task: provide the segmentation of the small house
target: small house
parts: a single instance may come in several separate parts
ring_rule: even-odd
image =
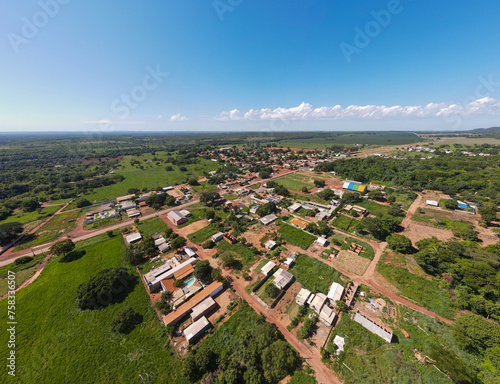
[[[261,268],[261,272],[266,276],[271,272],[276,265],[276,263],[269,261],[265,266]]]
[[[270,240],[263,246],[267,249],[271,250],[275,248],[277,244],[275,241],[271,240]]]
[[[186,222],[187,220],[188,219],[177,210],[171,210],[167,215],[168,219],[173,223],[176,225],[179,225]]]
[[[185,329],[183,333],[185,337],[187,342],[190,344],[195,340],[201,336],[211,325],[207,318],[203,316],[198,320],[193,323]]]
[[[211,237],[211,239],[213,242],[217,242],[221,241],[224,237],[224,233],[223,232],[219,232],[215,234]]]

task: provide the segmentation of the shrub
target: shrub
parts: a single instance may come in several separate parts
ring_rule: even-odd
[[[18,265],[25,264],[31,262],[34,258],[31,256],[24,256],[19,258],[14,261],[14,265]]]
[[[142,316],[131,307],[128,307],[121,311],[120,311],[115,319],[111,324],[111,330],[115,332],[124,333],[128,333],[138,324],[142,321]]]
[[[280,289],[273,284],[270,284],[266,286],[265,291],[266,295],[274,299],[279,295],[280,291]]]
[[[99,309],[105,307],[117,299],[119,294],[131,287],[133,282],[135,282],[135,276],[131,276],[125,268],[112,268],[108,269],[105,269],[92,276],[88,281],[78,285],[76,301],[78,308],[83,310],[88,309]]]

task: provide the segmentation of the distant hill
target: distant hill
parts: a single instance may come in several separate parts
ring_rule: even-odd
[[[499,136],[500,134],[500,127],[491,127],[489,128],[481,128],[475,129],[468,131],[468,133],[481,134],[479,135],[486,136]]]

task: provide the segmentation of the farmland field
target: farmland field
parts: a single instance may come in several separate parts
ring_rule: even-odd
[[[293,274],[299,283],[313,292],[320,292],[327,294],[330,286],[333,281],[345,285],[345,283],[340,279],[341,273],[324,263],[301,253],[296,259],[292,268],[288,271]]]
[[[180,377],[180,365],[167,341],[163,326],[152,308],[143,286],[138,280],[130,292],[119,301],[101,310],[78,310],[75,304],[76,288],[100,270],[124,265],[125,246],[120,236],[113,237],[99,236],[77,244],[77,258],[68,262],[50,261],[36,281],[17,293],[16,298],[20,304],[16,309],[16,316],[24,321],[18,323],[16,353],[17,359],[16,372],[19,382],[30,383],[64,383],[73,382],[90,383],[137,382],[138,375],[155,378],[156,382],[189,383]],[[121,310],[129,306],[139,312],[144,319],[128,334],[118,334],[110,330],[110,324]],[[0,302],[1,313],[0,318],[5,324],[7,300]],[[0,338],[2,344],[7,344],[7,332],[3,332]]]
[[[316,240],[316,237],[292,226],[287,224],[282,224],[278,232],[282,235],[283,240],[291,244],[299,247],[305,250]]]
[[[398,145],[416,143],[422,141],[418,136],[410,132],[360,132],[358,133],[335,133],[331,135],[331,137],[307,139],[287,140],[280,141],[279,145],[283,147],[300,148],[308,149],[309,148],[326,148],[331,146],[340,144],[343,145],[364,144],[369,145]]]

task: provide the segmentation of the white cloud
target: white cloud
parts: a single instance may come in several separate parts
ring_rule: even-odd
[[[146,122],[140,121],[125,121],[121,120],[115,121],[104,119],[100,120],[83,122],[86,124],[104,124],[129,125],[142,124],[146,124]]]
[[[161,119],[163,117],[161,114],[157,116],[156,119],[157,120]]]
[[[314,108],[311,104],[303,102],[299,106],[290,108],[283,108],[281,107],[274,109],[265,108],[258,110],[251,109],[246,112],[242,112],[237,109],[221,112],[215,119],[220,120],[270,120],[274,119],[289,120],[329,120],[352,119],[373,119],[396,118],[417,118],[436,117],[456,115],[495,115],[500,114],[500,101],[489,97],[485,97],[474,101],[463,104],[441,103],[430,103],[426,105],[408,106],[401,106],[367,105],[363,106],[355,105],[351,105],[344,107],[339,105]]]
[[[171,116],[170,120],[173,121],[184,121],[188,120],[188,118],[184,116],[181,115],[181,113],[174,115]]]

